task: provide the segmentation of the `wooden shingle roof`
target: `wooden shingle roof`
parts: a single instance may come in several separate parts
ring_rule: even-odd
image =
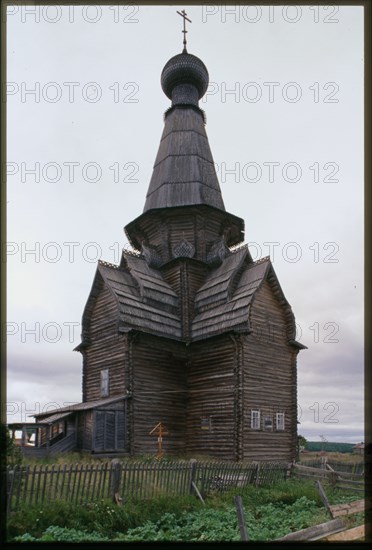
[[[83,318],[83,334],[90,332],[86,325],[90,319],[89,313],[103,283],[109,288],[117,303],[118,328],[121,333],[135,330],[171,339],[183,341],[182,324],[180,313],[180,299],[176,293],[164,279],[159,270],[149,267],[143,256],[136,257],[124,252],[120,268],[100,261],[98,266],[96,276]],[[251,305],[258,290],[266,279],[270,280],[284,308],[289,326],[295,326],[293,313],[283,294],[269,258],[265,258],[253,263],[247,245],[238,250],[230,253],[220,265],[209,272],[204,282],[195,295],[194,314],[191,326],[190,341],[195,341],[231,331],[235,331],[247,333],[251,330],[249,322]]]
[[[176,106],[167,116],[145,203],[144,212],[154,209],[173,207],[197,205],[208,205],[224,211],[225,209],[211,151],[205,129],[202,112],[189,106]]]
[[[249,333],[249,309],[254,295],[264,280],[271,264],[269,258],[252,264],[248,260],[249,256],[248,247],[244,247],[226,258],[222,265],[211,273],[204,284],[197,293],[195,304],[197,313],[193,321],[191,332],[193,340],[204,339],[231,330],[236,330]]]
[[[100,262],[98,272],[117,300],[119,321],[119,330],[126,332],[132,329],[136,329],[153,334],[178,339],[182,337],[181,322],[178,312],[178,296],[164,280],[159,272],[149,267],[143,257],[135,257],[128,255],[125,262],[120,269]]]
[[[126,393],[118,395],[100,399],[96,400],[73,404],[63,407],[36,414],[30,415],[38,419],[40,423],[44,423],[42,419],[47,418],[47,423],[56,421],[57,417],[62,418],[76,411],[88,410],[92,409],[113,403],[128,398],[129,394]]]

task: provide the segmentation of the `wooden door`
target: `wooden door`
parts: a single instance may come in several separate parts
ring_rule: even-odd
[[[94,426],[93,449],[95,452],[116,451],[126,451],[126,424],[125,411],[121,410],[96,410],[94,416]]]

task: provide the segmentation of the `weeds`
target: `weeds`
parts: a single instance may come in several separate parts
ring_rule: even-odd
[[[42,534],[37,536],[27,533],[16,537],[12,540],[22,542],[45,541],[73,542],[100,541],[119,541],[128,542],[155,541],[202,542],[235,541],[240,540],[235,509],[230,499],[230,504],[221,502],[218,508],[211,506],[204,508],[194,506],[191,510],[176,508],[174,502],[168,502],[168,511],[157,509],[156,514],[159,518],[154,519],[154,508],[147,510],[147,515],[142,509],[142,517],[146,518],[152,513],[153,519],[142,520],[139,526],[126,529],[115,521],[123,518],[123,510],[119,508],[110,509],[108,504],[104,514],[114,520],[111,524],[95,523],[95,530],[90,530],[85,523],[83,528],[64,527],[54,525],[44,530]],[[250,541],[266,541],[275,539],[288,533],[326,520],[327,515],[324,509],[319,508],[315,502],[303,496],[291,504],[284,504],[280,501],[253,506],[246,503],[246,518],[249,529]],[[171,503],[174,511],[169,511]]]

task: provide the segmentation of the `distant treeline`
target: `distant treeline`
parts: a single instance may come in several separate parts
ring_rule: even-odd
[[[353,452],[354,444],[349,443],[327,442],[315,441],[317,442],[307,441],[306,446],[306,450],[315,452],[320,451],[336,452],[345,453],[349,453]]]

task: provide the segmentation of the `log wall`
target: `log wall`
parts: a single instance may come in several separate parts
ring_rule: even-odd
[[[244,350],[244,458],[251,458],[257,460],[293,460],[296,455],[297,414],[296,379],[296,361],[297,351],[287,343],[286,338],[287,327],[285,315],[277,297],[269,282],[265,282],[259,291],[252,307],[251,318],[252,333],[245,337]],[[259,430],[251,429],[251,410],[260,410],[261,424]],[[282,432],[276,429],[276,416],[277,412],[283,412],[285,416],[285,428]],[[264,416],[271,417],[273,424],[272,429],[264,429]]]
[[[203,342],[196,343],[191,346],[188,368],[188,375],[189,397],[187,413],[187,449],[189,453],[200,453],[231,460],[236,460],[235,421],[235,395],[237,379],[234,370],[234,364],[236,359],[234,342],[229,336],[226,335]]]
[[[88,410],[86,411],[82,411],[78,413],[78,419],[77,423],[78,427],[77,442],[77,448],[79,451],[92,452],[93,423],[93,410]]]
[[[296,363],[297,350],[287,342],[288,319],[274,284],[267,280],[258,291],[251,307],[250,321],[253,332],[246,336],[226,334],[189,344],[139,333],[123,334],[118,332],[118,318],[117,305],[109,290],[103,285],[98,294],[90,316],[89,336],[90,342],[84,350],[84,401],[101,399],[101,370],[109,369],[109,397],[131,391],[127,406],[127,433],[128,449],[132,454],[155,453],[157,449],[156,437],[150,436],[148,432],[161,420],[171,433],[164,438],[164,451],[169,454],[183,454],[186,448],[190,454],[203,454],[230,460],[250,459],[259,460],[291,460],[295,458],[297,430]],[[178,259],[162,270],[164,277],[180,294],[184,329],[184,340],[188,339],[189,323],[192,318],[195,293],[202,281],[207,268],[195,260]],[[92,413],[85,413],[79,421],[79,449],[88,450],[92,449],[93,426]],[[260,410],[261,424],[259,430],[251,429],[251,410]],[[285,430],[276,430],[276,416],[278,412],[285,414]],[[265,417],[272,418],[272,427],[264,427]]]
[[[166,281],[180,297],[180,310],[179,314],[182,320],[182,334],[185,341],[190,340],[191,330],[191,325],[194,314],[194,306],[195,296],[197,291],[203,283],[208,269],[206,265],[198,261],[183,258],[173,260],[162,269],[162,273]]]
[[[124,392],[124,365],[127,341],[127,337],[123,334],[118,333],[118,322],[117,305],[109,289],[104,287],[99,294],[97,298],[91,315],[89,336],[90,338],[90,344],[83,352],[83,401],[89,401],[101,398],[101,377],[100,372],[105,369],[109,369],[109,396],[113,396]]]
[[[138,333],[133,340],[131,354],[132,396],[130,400],[131,419],[130,434],[132,454],[157,453],[157,437],[148,435],[150,431],[161,421],[168,430],[170,435],[164,437],[163,444],[165,453],[183,454],[185,447],[187,384],[185,358],[185,345],[175,342]]]
[[[125,229],[128,235],[137,248],[141,248],[140,242],[144,241],[154,247],[161,256],[164,263],[173,260],[173,248],[184,238],[195,247],[195,254],[194,259],[205,261],[208,250],[215,240],[225,235],[228,245],[234,245],[241,241],[243,236],[242,231],[245,223],[241,219],[208,206],[199,205],[195,207],[187,206],[174,209],[165,209],[155,212],[149,212],[127,225]]]

